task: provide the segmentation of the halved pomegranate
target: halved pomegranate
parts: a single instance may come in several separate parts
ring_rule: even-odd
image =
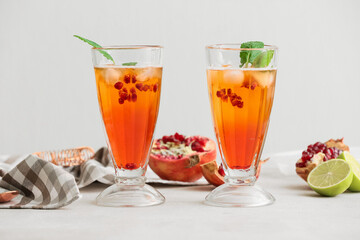
[[[206,180],[211,184],[215,186],[223,185],[224,181],[225,174],[222,163],[218,168],[217,162],[215,160],[201,165],[203,175]],[[257,170],[256,174],[256,178],[258,178],[260,173],[261,165],[270,159],[268,158],[264,160],[260,160]]]
[[[216,159],[216,145],[214,141],[206,137],[198,136],[194,136],[186,137],[183,135],[176,133],[170,136],[165,136],[160,139],[155,140],[150,154],[149,163],[150,168],[161,178],[167,180],[190,182],[194,182],[202,177],[202,171],[200,165]]]
[[[314,168],[321,163],[329,160],[337,158],[343,151],[349,151],[349,147],[344,143],[344,138],[339,139],[331,139],[323,143],[321,142],[317,142],[313,144],[307,146],[307,150],[304,150],[300,159],[296,163],[296,172],[303,180],[307,181],[307,177]]]

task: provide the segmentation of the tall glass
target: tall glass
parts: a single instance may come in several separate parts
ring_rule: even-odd
[[[98,100],[106,134],[107,142],[115,169],[115,184],[104,190],[96,199],[97,205],[110,206],[145,206],[161,204],[165,201],[164,197],[152,187],[145,184],[145,174],[159,109],[162,74],[162,46],[136,46],[131,45],[97,48],[92,48],[92,55],[97,87]],[[104,51],[112,57],[113,61],[104,56]]]
[[[262,49],[240,49],[241,44],[219,44],[206,47],[207,55],[207,80],[214,127],[226,175],[224,184],[213,190],[206,198],[205,203],[216,206],[243,207],[261,206],[271,204],[274,200],[272,195],[254,184],[257,179],[256,175],[269,123],[269,119],[273,102],[277,69],[277,48],[273,46],[266,46]],[[272,53],[269,64],[265,66],[263,62],[241,64],[240,52],[255,56],[268,53],[267,51]],[[264,62],[269,60],[263,58]]]

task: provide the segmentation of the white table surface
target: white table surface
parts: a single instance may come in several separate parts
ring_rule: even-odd
[[[360,233],[360,193],[353,193],[347,192],[332,198],[322,197],[313,192],[295,173],[294,166],[298,153],[287,153],[274,156],[263,167],[258,183],[275,196],[276,202],[270,206],[255,208],[221,208],[204,205],[203,201],[205,197],[213,188],[212,186],[174,186],[154,185],[166,198],[166,203],[159,206],[140,208],[116,208],[100,207],[95,204],[95,197],[107,186],[97,183],[81,189],[82,198],[68,206],[57,210],[42,210],[4,209],[0,210],[0,239],[115,239],[231,239],[359,239]]]

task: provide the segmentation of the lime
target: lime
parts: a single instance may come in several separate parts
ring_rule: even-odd
[[[341,159],[335,159],[324,162],[320,164],[315,168],[311,171],[307,179],[309,186],[315,191],[321,195],[328,196],[335,196],[347,190],[350,185],[352,181],[353,175],[350,165],[345,161]]]
[[[338,158],[343,159],[347,162],[348,162],[350,166],[354,176],[351,184],[349,188],[350,191],[359,192],[360,190],[360,163],[347,151],[345,151],[339,155]]]

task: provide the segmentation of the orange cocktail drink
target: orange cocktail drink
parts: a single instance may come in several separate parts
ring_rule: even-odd
[[[213,190],[206,198],[205,204],[217,206],[236,207],[250,207],[267,205],[274,202],[273,196],[258,186],[254,186],[260,172],[259,164],[269,124],[269,120],[273,102],[277,70],[277,47],[267,45],[259,41],[252,41],[239,44],[218,44],[207,46],[207,81],[213,121],[216,136],[225,172],[224,184]]]
[[[207,69],[207,76],[210,96],[213,114],[213,118],[216,134],[222,157],[229,169],[248,169],[253,165],[257,165],[258,163],[267,129],[273,101],[275,87],[276,69],[267,70],[261,69]]]
[[[114,184],[104,190],[96,199],[97,205],[117,207],[146,206],[161,204],[166,200],[156,189],[146,184],[145,174],[147,169],[148,159],[153,139],[159,109],[162,77],[162,47],[157,45],[122,45],[120,46],[96,47],[92,48],[92,56],[96,81],[98,100],[104,126],[108,148],[115,169]]]
[[[145,166],[152,140],[158,114],[160,98],[162,71],[162,67],[117,67],[109,66],[107,67],[95,67],[95,72],[97,87],[99,105],[108,139],[108,143],[111,149],[115,163],[119,169],[133,169],[142,168]]]

